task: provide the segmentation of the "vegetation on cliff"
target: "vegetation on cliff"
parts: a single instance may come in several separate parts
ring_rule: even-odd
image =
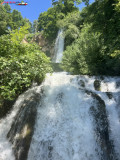
[[[30,44],[26,44],[22,43],[22,41],[26,34],[30,33],[30,29],[31,27],[28,21],[26,21],[22,18],[21,17],[19,12],[18,11],[8,12],[5,7],[7,7],[6,6],[10,8],[8,4],[4,6],[0,5],[0,9],[4,9],[3,15],[4,13],[6,17],[9,16],[11,17],[11,26],[8,26],[8,24],[7,19],[0,19],[0,23],[2,24],[6,24],[3,29],[0,33],[0,85],[0,113],[1,111],[0,117],[6,113],[10,108],[11,105],[5,105],[6,100],[8,103],[18,97],[20,94],[31,86],[33,82],[37,82],[39,84],[43,81],[47,72],[51,72],[52,70],[50,64],[50,59],[43,53],[38,45],[34,43]],[[12,13],[16,12],[15,15]],[[21,18],[19,20],[18,17]],[[22,23],[25,22],[24,24]]]
[[[65,36],[65,50],[63,58],[62,65],[63,69],[74,74],[83,74],[96,75],[100,74],[109,75],[120,75],[120,44],[119,46],[120,40],[120,4],[118,0],[97,0],[89,6],[89,0],[83,1],[86,3],[86,7],[81,11],[76,7],[75,3],[79,5],[80,1],[70,0],[53,0],[53,7],[49,8],[47,12],[41,13],[38,19],[38,31],[42,31],[47,39],[53,40],[56,36],[59,28],[63,28]]]
[[[109,1],[110,0],[105,0],[101,1],[97,1],[85,8],[80,12],[69,13],[64,19],[59,21],[60,27],[64,28],[66,36],[66,49],[64,53],[63,60],[62,65],[63,63],[63,68],[67,71],[69,71],[76,74],[85,74],[96,75],[100,74],[109,75],[120,75],[120,44],[119,46],[120,40],[120,13],[118,9],[119,9],[117,1],[113,0]],[[74,18],[77,17],[79,18]]]

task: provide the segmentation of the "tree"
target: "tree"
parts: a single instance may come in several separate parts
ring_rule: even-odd
[[[67,40],[67,47],[64,53],[63,60],[63,68],[68,71],[70,72],[70,71],[76,74],[99,74],[116,75],[120,75],[119,66],[120,68],[120,44],[119,46],[120,38],[120,13],[118,9],[116,8],[117,4],[119,7],[119,4],[117,0],[96,0],[94,3],[87,7],[83,9],[78,18],[78,19],[75,24],[75,17],[73,20],[73,16],[75,12],[67,14],[64,19],[59,22],[60,26],[64,26],[64,30],[65,34],[68,33],[69,38],[65,37],[65,45]],[[72,35],[76,35],[78,29],[78,31],[79,31],[77,35],[78,37],[73,39],[71,42]],[[88,31],[86,26],[90,26],[90,28]],[[72,27],[72,29],[70,32],[70,27]],[[76,16],[77,18],[77,13]]]
[[[18,44],[21,43],[21,42],[25,36],[27,33],[28,35],[29,30],[28,32],[29,27],[30,27],[28,23],[26,23],[26,25],[22,27],[18,28],[20,29],[16,29],[12,31],[11,30],[10,37],[11,35],[11,40],[14,44]]]
[[[4,6],[0,4],[0,35],[2,35],[8,33],[8,31],[7,33],[8,29],[11,25],[11,20],[12,22],[11,15],[8,11],[9,10],[10,12],[10,7],[7,5],[6,4],[4,8]]]
[[[30,19],[24,18],[22,24],[23,22],[22,26],[25,26],[27,23],[29,26],[28,30],[31,34],[33,32],[32,25],[32,23],[28,20]]]
[[[89,3],[89,0],[59,0],[55,1],[57,0],[52,0],[53,7],[54,6],[58,5],[59,6],[63,4],[64,4],[64,11],[65,13],[72,12],[76,7],[75,6],[75,2],[78,6],[81,2],[85,2],[85,3],[88,7]]]
[[[65,14],[66,14],[73,11],[77,9],[76,5],[75,7],[75,2],[78,4],[82,3],[81,2],[81,0],[61,0],[55,1],[57,0],[52,0],[53,7],[54,6],[55,6],[59,9],[57,10],[61,9],[61,12]]]
[[[20,27],[21,26],[23,26],[23,18],[20,12],[19,11],[14,9],[12,13],[12,20],[13,24],[12,29],[16,29]]]
[[[102,67],[104,60],[104,54],[103,50],[104,46],[103,39],[101,39],[101,34],[96,32],[97,33],[93,33],[91,29],[91,25],[85,25],[81,31],[81,32],[79,35],[78,39],[75,40],[72,45],[68,46],[64,54],[62,62],[63,68],[67,71],[71,72],[75,74],[87,74],[91,75],[96,74],[101,74],[104,70],[105,72],[104,67]]]
[[[45,38],[52,39],[52,40],[55,39],[58,31],[58,27],[57,27],[56,23],[58,19],[58,15],[59,16],[57,9],[56,11],[56,7],[52,7],[54,8],[49,8],[48,11],[41,13],[38,19],[38,31],[40,31],[44,30],[44,34]]]
[[[11,12],[11,8],[9,4],[5,4],[4,7],[8,14],[9,13]]]
[[[120,12],[120,1],[118,0],[116,0],[116,5],[115,3],[116,7],[116,10]]]

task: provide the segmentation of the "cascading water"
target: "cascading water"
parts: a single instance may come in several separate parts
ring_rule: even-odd
[[[53,62],[56,63],[60,63],[62,59],[64,47],[64,40],[63,29],[60,29],[58,33],[58,35],[56,39],[54,51],[55,54],[53,58]]]
[[[0,122],[0,160],[13,160],[15,159],[12,151],[12,146],[7,139],[7,133],[8,133],[10,129],[15,116],[17,113],[22,102],[23,102],[24,96],[23,94],[22,96],[20,96],[18,100],[16,102],[12,111],[5,119],[1,119]]]
[[[16,102],[10,114],[4,119],[0,120],[0,160],[120,160],[120,87],[120,78],[118,77],[110,78],[112,77],[101,77],[77,76],[69,75],[64,72],[59,73],[53,73],[53,75],[48,74],[41,86],[35,87],[32,88],[20,96]],[[56,40],[55,51],[57,53],[54,58],[54,63],[59,63],[61,62],[64,45],[63,31],[61,29]],[[35,117],[36,115],[36,122],[34,127]]]
[[[11,127],[12,122],[14,122],[15,117],[20,111],[20,106],[24,107],[24,103],[25,99],[31,100],[31,94],[33,94],[33,91],[41,94],[40,102],[37,108],[37,114],[34,132],[28,154],[27,160],[120,160],[120,106],[120,99],[119,101],[120,93],[120,77],[109,78],[111,77],[99,77],[77,76],[69,75],[64,72],[59,73],[53,73],[53,75],[47,74],[45,81],[41,86],[32,89],[28,92],[20,96],[16,102],[13,109],[9,115],[4,119],[0,120],[0,160],[13,160],[17,159],[14,155],[14,146],[10,143],[6,137]],[[99,90],[96,90],[95,88],[96,80],[99,86]],[[24,113],[23,115],[18,118],[24,118]],[[19,119],[19,124],[23,119]],[[18,137],[18,133],[16,133],[16,138]],[[25,133],[22,133],[24,139]],[[13,138],[13,141],[17,140]]]
[[[87,76],[73,76],[63,72],[64,73],[54,73],[52,76],[48,74],[46,80],[41,86],[44,91],[43,94],[42,99],[39,105],[38,110],[37,117],[34,134],[32,140],[28,156],[28,160],[120,160],[120,121],[120,115],[118,115],[120,108],[117,107],[120,88],[116,88],[115,84],[120,83],[120,78],[104,78],[104,80],[99,80],[101,87],[101,91],[96,91],[94,88],[94,83],[98,77],[94,77],[90,78]],[[106,96],[110,94],[112,96]],[[105,86],[106,83],[107,89]]]
[[[35,93],[39,93],[40,91],[40,87],[37,87],[37,90],[36,87],[34,87],[30,89],[21,95],[19,97],[14,105],[12,110],[6,117],[6,118],[0,120],[0,160],[13,160],[18,159],[20,158],[15,158],[15,156],[13,150],[14,145],[11,144],[8,139],[7,136],[8,138],[8,134],[10,130],[11,129],[15,129],[11,127],[14,122],[15,122],[16,124],[17,120],[15,120],[16,115],[19,113],[21,107],[23,111],[24,111],[25,105],[24,107],[26,101],[31,101],[32,97]],[[19,132],[18,131],[20,125],[21,127],[22,121],[23,119],[24,121],[25,112],[24,112],[23,113],[20,118],[20,115],[18,118],[19,123],[17,128],[15,128],[16,132],[15,139],[13,139],[13,144],[14,144],[15,140],[16,141],[20,142],[19,141],[17,138],[17,137],[22,139],[26,138],[23,136],[27,133],[26,132],[24,129],[23,132],[20,136],[18,136]],[[29,111],[28,109],[28,112],[30,115]],[[20,145],[18,144],[17,144],[18,146]],[[15,135],[10,135],[13,136]],[[19,155],[19,150],[18,153]],[[35,107],[34,105],[33,107]]]

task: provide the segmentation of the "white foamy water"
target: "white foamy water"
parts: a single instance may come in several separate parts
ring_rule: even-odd
[[[64,48],[64,38],[63,31],[61,28],[58,32],[58,35],[56,39],[54,51],[55,54],[53,58],[53,62],[58,63],[59,63],[63,60],[62,59]]]
[[[93,122],[92,118],[89,113],[89,108],[93,102],[90,96],[88,96],[82,91],[77,88],[74,83],[71,83],[71,79],[76,77],[75,76],[67,75],[64,73],[60,73],[58,74],[53,74],[53,76],[48,75],[43,85],[44,92],[44,96],[38,109],[37,122],[36,120],[35,131],[32,141],[29,153],[28,160],[85,160],[97,160],[100,158],[97,154],[96,150],[100,150],[96,143],[94,136]]]
[[[108,160],[110,158],[104,159],[104,155],[101,159],[102,154],[102,150],[101,146],[98,141],[96,141],[98,134],[95,130],[96,126],[94,117],[90,111],[91,106],[97,107],[96,103],[93,99],[92,95],[87,94],[86,91],[87,90],[92,92],[99,96],[105,103],[106,107],[106,111],[108,122],[109,136],[111,141],[113,142],[114,148],[117,158],[115,156],[112,160],[120,160],[120,106],[119,94],[120,88],[120,78],[118,77],[110,78],[112,77],[103,77],[102,81],[100,77],[78,76],[69,75],[64,72],[61,73],[53,73],[53,75],[47,74],[46,78],[42,85],[29,90],[25,93],[20,96],[16,102],[13,109],[9,115],[5,118],[0,120],[0,160],[15,160],[13,153],[11,144],[6,137],[10,129],[15,117],[24,101],[24,99],[29,98],[34,91],[40,93],[42,88],[43,92],[44,91],[38,108],[34,133],[30,147],[28,156],[28,160]],[[96,91],[94,87],[94,83],[96,79],[100,81],[100,91]],[[112,95],[109,97],[108,95]]]
[[[118,78],[115,79],[111,78],[110,80],[107,78],[106,78],[108,82],[103,82],[101,86],[101,90],[104,91],[106,91],[111,92],[112,96],[112,98],[110,99],[106,96],[108,95],[99,92],[98,95],[104,100],[106,107],[107,114],[109,123],[109,128],[110,126],[109,130],[110,138],[113,142],[116,153],[118,160],[120,159],[120,117],[119,112],[120,108],[119,109],[117,109],[119,105],[119,107],[120,107],[120,103],[117,103],[116,98],[116,96],[120,95],[119,92],[117,95],[116,92],[119,91],[120,91],[120,87],[116,88],[116,82],[120,81],[120,79]],[[104,85],[106,86],[108,87],[104,87]]]
[[[10,129],[15,116],[19,108],[19,106],[22,101],[23,97],[19,98],[15,105],[13,110],[5,119],[1,119],[0,122],[0,160],[15,160],[12,150],[12,146],[6,137],[7,137],[7,134]]]
[[[6,118],[0,120],[0,160],[15,160],[15,158],[12,150],[12,146],[10,142],[8,141],[7,136],[8,133],[11,127],[12,123],[13,122],[16,115],[24,101],[24,99],[26,99],[30,97],[34,90],[36,90],[35,88],[31,88],[33,89],[30,89],[26,92],[20,96],[19,97],[14,105],[13,109],[12,110],[7,116]],[[37,88],[39,91],[39,87]]]

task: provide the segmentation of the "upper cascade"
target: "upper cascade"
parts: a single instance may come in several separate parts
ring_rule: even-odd
[[[54,53],[53,62],[57,63],[61,63],[64,49],[64,40],[63,29],[60,29],[58,32],[58,36],[57,36],[55,44]]]

